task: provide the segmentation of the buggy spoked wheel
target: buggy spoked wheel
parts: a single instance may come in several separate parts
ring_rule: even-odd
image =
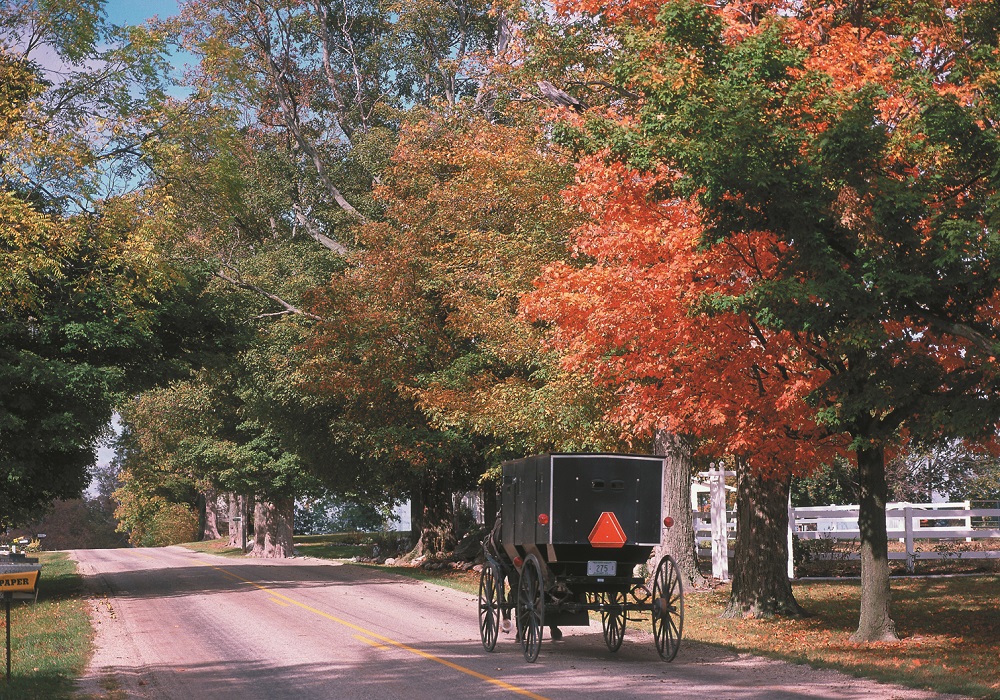
[[[601,611],[601,615],[604,638],[610,652],[617,652],[622,644],[626,625],[625,594],[617,591],[599,593],[599,602],[604,606]]]
[[[679,649],[683,626],[683,592],[678,570],[674,560],[668,556],[664,556],[658,564],[653,581],[652,600],[652,622],[654,641],[658,653],[663,661],[673,661]]]
[[[528,555],[522,567],[518,586],[516,619],[519,639],[521,643],[525,660],[530,663],[537,659],[541,643],[544,620],[544,597],[541,568],[535,555]]]
[[[487,561],[483,565],[480,578],[479,589],[479,624],[482,643],[486,651],[493,651],[497,641],[500,623],[501,609],[501,588],[503,584],[500,578],[498,568]]]

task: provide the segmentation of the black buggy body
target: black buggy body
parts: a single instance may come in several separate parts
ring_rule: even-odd
[[[663,458],[640,455],[594,454],[541,454],[502,464],[500,523],[484,544],[485,558],[480,584],[480,630],[485,649],[494,650],[501,619],[507,620],[515,609],[517,634],[528,662],[537,659],[544,626],[589,626],[589,612],[600,612],[606,643],[612,652],[621,646],[626,622],[637,612],[652,612],[654,637],[660,657],[672,661],[679,647],[683,618],[681,585],[673,560],[665,556],[658,564],[651,583],[637,572],[660,542],[661,528],[671,520],[661,517]]]

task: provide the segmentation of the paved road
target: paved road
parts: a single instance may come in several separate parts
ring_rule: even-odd
[[[439,700],[443,698],[524,698],[623,700],[637,698],[797,699],[807,698],[923,700],[942,696],[876,684],[838,674],[732,654],[712,647],[685,643],[673,664],[660,662],[649,636],[634,632],[616,655],[607,653],[599,627],[566,629],[564,642],[544,641],[538,663],[527,665],[512,638],[502,636],[494,653],[486,654],[479,642],[475,599],[467,594],[366,568],[298,558],[285,561],[233,560],[173,547],[158,549],[85,550],[71,552],[94,593],[93,617],[98,630],[98,650],[80,690],[95,697],[116,690],[115,698],[275,700],[288,699]]]

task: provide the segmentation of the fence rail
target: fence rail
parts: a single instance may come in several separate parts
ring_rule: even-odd
[[[914,571],[916,562],[922,560],[1000,559],[1000,548],[980,551],[920,551],[917,542],[925,540],[963,540],[967,541],[1000,539],[1000,508],[970,508],[970,502],[925,504],[889,503],[886,509],[887,533],[890,539],[896,539],[905,544],[905,552],[889,552],[889,559],[904,560],[908,571]],[[858,505],[799,508],[789,508],[789,578],[795,578],[792,544],[793,538],[804,540],[856,540],[860,538]],[[723,580],[728,580],[729,541],[736,533],[735,511],[724,511],[724,501],[713,496],[711,512],[694,511],[695,538],[700,556],[713,560],[713,575]],[[816,558],[831,560],[857,560],[860,556],[855,553],[818,553]],[[710,483],[714,488],[722,479],[712,479]],[[719,522],[726,522],[723,530]]]

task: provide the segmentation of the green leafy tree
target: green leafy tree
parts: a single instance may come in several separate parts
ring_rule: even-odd
[[[801,507],[831,505],[848,505],[857,503],[857,477],[856,468],[849,461],[838,458],[831,463],[823,466],[806,476],[793,478],[791,486],[791,498],[793,507]]]
[[[250,556],[281,557],[292,555],[292,505],[294,497],[316,487],[295,455],[283,450],[272,430],[248,417],[238,395],[230,392],[239,382],[217,372],[204,372],[190,380],[176,382],[166,387],[146,392],[122,411],[123,424],[121,485],[114,494],[119,503],[117,512],[122,528],[141,540],[146,536],[145,524],[161,511],[173,522],[174,505],[182,505],[195,512],[199,494],[220,490],[254,497],[256,542]]]
[[[135,189],[137,145],[146,133],[139,105],[155,102],[161,81],[158,38],[140,30],[130,33],[104,24],[101,2],[43,2],[12,2],[0,7],[0,251],[4,263],[0,278],[5,303],[0,311],[0,471],[4,484],[0,515],[4,524],[26,520],[55,499],[79,496],[89,479],[88,471],[117,402],[160,378],[185,371],[188,362],[212,350],[215,318],[198,305],[206,277],[197,269],[174,260],[174,210],[161,189]],[[63,64],[57,76],[34,60],[41,47],[49,47]]]

